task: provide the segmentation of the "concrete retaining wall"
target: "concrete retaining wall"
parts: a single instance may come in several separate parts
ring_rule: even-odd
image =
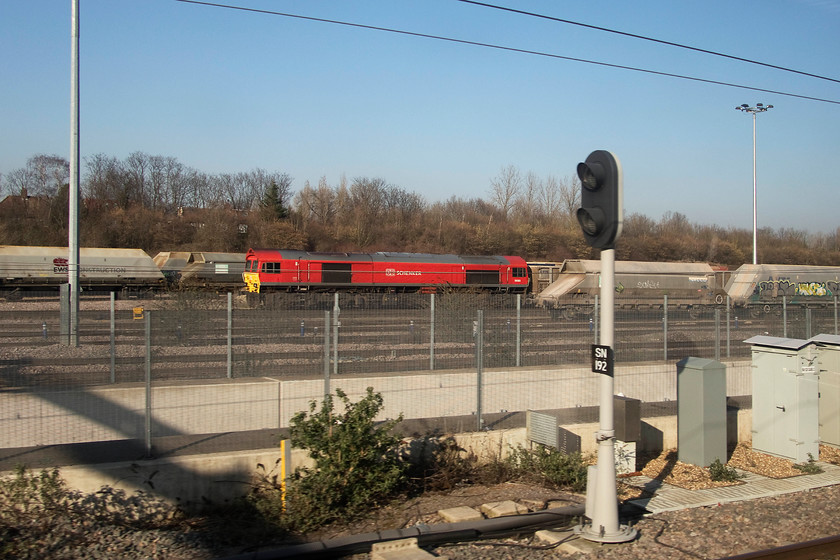
[[[321,401],[324,393],[324,379],[284,380],[265,378],[255,378],[230,381],[153,385],[151,393],[151,431],[153,437],[186,434],[208,434],[288,427],[291,417],[300,410],[307,410],[310,401]],[[54,391],[9,390],[0,392],[0,449],[126,439],[145,439],[146,389],[141,384]],[[477,374],[471,371],[449,371],[381,376],[338,376],[331,380],[330,391],[341,387],[355,403],[369,386],[383,395],[384,405],[379,419],[394,418],[401,413],[407,418],[441,418],[476,414],[478,401]],[[598,406],[599,376],[582,367],[490,369],[483,373],[482,414],[504,412]],[[676,367],[672,364],[654,363],[616,367],[615,392],[646,402],[676,400]],[[750,361],[727,362],[727,396],[738,396],[751,394]]]
[[[209,501],[223,503],[247,493],[255,475],[280,473],[281,450],[275,448],[233,453],[220,453],[118,463],[62,467],[60,471],[68,486],[87,492],[95,492],[105,485],[131,493],[140,490],[188,508],[205,504]],[[458,446],[482,461],[493,461],[504,457],[518,446],[528,446],[525,427],[515,429],[457,434],[453,436]],[[677,447],[677,416],[665,416],[642,419],[642,439],[637,446],[637,451],[658,451]],[[729,415],[729,443],[751,439],[751,410],[740,410]],[[562,426],[581,437],[582,451],[586,454],[598,453],[594,435],[598,428],[597,422]],[[309,458],[303,450],[291,450],[287,472],[309,463]]]

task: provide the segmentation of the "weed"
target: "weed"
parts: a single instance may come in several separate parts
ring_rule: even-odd
[[[712,481],[721,482],[734,482],[746,476],[738,472],[735,468],[724,465],[718,458],[709,466],[709,473]]]
[[[535,448],[529,449],[519,446],[511,452],[507,460],[512,470],[520,476],[560,488],[567,488],[572,491],[580,492],[585,490],[587,477],[587,464],[583,456],[579,453],[568,454],[538,444]]]
[[[820,466],[816,464],[816,461],[811,453],[808,453],[808,460],[806,463],[798,464],[794,464],[793,467],[794,468],[801,471],[805,474],[818,474],[824,472]]]

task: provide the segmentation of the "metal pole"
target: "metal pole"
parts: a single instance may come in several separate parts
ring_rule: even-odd
[[[79,263],[80,259],[79,242],[78,208],[79,200],[79,163],[80,159],[79,140],[79,13],[78,0],[72,0],[71,11],[71,111],[70,165],[68,217],[68,247],[69,251],[68,266],[68,282],[70,286],[70,313],[69,346],[78,346],[79,310]]]
[[[325,400],[330,394],[330,311],[325,311],[324,314],[324,380],[324,392]]]
[[[837,335],[838,333],[838,296],[834,296],[834,334]]]
[[[783,314],[782,318],[783,322],[783,337],[787,338],[787,307],[786,296],[783,296],[782,302],[783,308]]]
[[[516,367],[521,367],[521,294],[516,294],[516,310],[517,308],[516,317]]]
[[[227,378],[232,379],[232,293],[228,291],[227,296]]]
[[[757,264],[757,185],[756,162],[756,113],[752,112],[753,122],[753,176],[754,180],[753,189],[753,265]]]
[[[635,538],[636,530],[625,526],[619,526],[616,481],[614,413],[614,379],[612,374],[600,374],[599,430],[596,435],[598,450],[594,498],[587,495],[587,504],[592,503],[591,523],[581,528],[581,536],[589,540],[611,543],[626,542]],[[611,353],[614,343],[615,249],[604,249],[601,253],[601,329],[600,345],[609,347]]]
[[[812,309],[806,306],[805,311],[805,315],[806,331],[805,338],[809,340],[812,336]]]
[[[115,383],[115,305],[115,293],[111,291],[110,296],[110,379],[111,383]]]
[[[338,329],[340,325],[339,317],[340,313],[339,300],[339,294],[335,292],[334,297],[333,320],[333,335],[332,339],[333,351],[333,372],[336,376],[338,373]]]
[[[730,332],[731,326],[730,320],[731,318],[731,313],[729,296],[727,294],[726,299],[726,354],[727,358],[731,358],[731,330]]]
[[[668,338],[668,296],[664,294],[663,309],[663,345],[664,357],[663,359],[666,363],[668,359],[668,346],[667,342]]]
[[[430,370],[435,370],[435,294],[430,294],[430,350],[429,348],[430,356]]]
[[[593,328],[593,344],[598,344],[600,329],[600,307],[601,303],[599,300],[599,295],[595,295],[595,300],[593,313],[595,321]]]
[[[482,378],[483,370],[483,336],[484,324],[483,310],[477,310],[477,327],[475,343],[476,347],[477,386],[477,402],[476,406],[477,428],[478,432],[483,429],[482,408],[482,386],[483,382]]]
[[[720,336],[721,316],[720,309],[716,308],[714,311],[715,329],[715,360],[719,362],[721,357],[720,346]]]
[[[756,157],[756,113],[765,112],[775,106],[769,105],[765,106],[761,103],[757,103],[753,108],[746,104],[739,105],[736,109],[751,114],[753,122],[753,259],[752,264],[757,264],[757,186]]]
[[[145,419],[144,428],[146,457],[152,457],[152,405],[151,376],[151,312],[146,310],[145,315]]]

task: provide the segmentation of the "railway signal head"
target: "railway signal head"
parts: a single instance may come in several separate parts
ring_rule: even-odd
[[[617,157],[609,151],[596,150],[587,157],[586,161],[578,164],[577,173],[581,183],[581,206],[577,211],[577,217],[587,243],[594,248],[605,249],[612,249],[621,232],[623,223],[623,185],[621,165]]]

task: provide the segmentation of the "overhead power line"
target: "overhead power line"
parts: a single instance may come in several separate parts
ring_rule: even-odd
[[[543,19],[615,34],[665,45],[694,51],[775,69],[833,82],[840,83],[840,79],[833,78],[798,70],[714,51],[692,46],[631,33],[545,15],[472,0],[456,0],[460,2]]]
[[[198,0],[175,0],[179,2],[283,17],[391,33],[481,47],[564,60],[644,73],[742,89],[840,105],[840,101],[827,99],[720,81],[623,65],[609,63],[531,50],[429,34],[323,18],[252,8],[217,3]]]

